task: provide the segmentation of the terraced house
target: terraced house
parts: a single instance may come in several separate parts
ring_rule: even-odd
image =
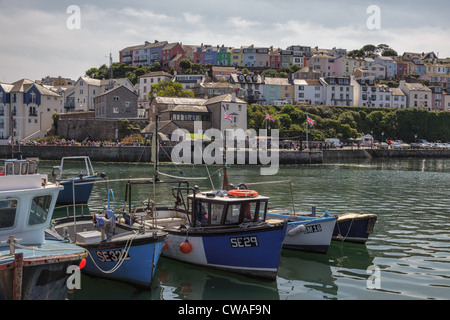
[[[11,140],[11,134],[13,143],[21,143],[30,139],[41,138],[45,136],[51,127],[53,122],[52,117],[53,113],[61,113],[63,102],[62,96],[53,91],[48,87],[40,85],[28,79],[22,79],[10,84],[0,84],[0,144],[8,144]]]
[[[123,49],[119,52],[120,62],[128,65],[137,66],[141,65],[144,66],[151,66],[157,62],[161,62],[162,58],[162,49],[169,43],[166,41],[159,42],[157,39],[155,42],[151,43],[147,41],[142,45],[133,46],[129,47]]]

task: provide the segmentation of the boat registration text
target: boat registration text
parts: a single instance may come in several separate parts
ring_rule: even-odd
[[[305,234],[306,233],[310,233],[321,232],[322,230],[321,225],[319,224],[315,224],[317,225],[310,225],[306,226]]]
[[[126,250],[124,249],[117,249],[119,250],[100,251],[96,251],[97,256],[100,262],[109,262],[114,261],[112,262],[118,261],[124,257]],[[130,257],[128,253],[126,257],[124,260],[130,260]]]
[[[242,237],[231,237],[230,240],[231,247],[234,248],[254,247],[257,247],[258,245],[258,240],[257,236],[246,236]]]

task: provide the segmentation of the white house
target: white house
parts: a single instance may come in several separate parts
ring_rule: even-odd
[[[94,111],[94,98],[110,89],[115,88],[119,86],[124,86],[133,91],[133,86],[131,82],[128,78],[110,79],[104,79],[100,80],[82,76],[77,80],[75,84],[74,101],[74,111]]]
[[[312,105],[323,105],[325,102],[324,87],[322,83],[318,80],[314,79],[293,79],[294,87],[294,101],[302,103],[308,103]]]
[[[27,79],[21,79],[9,85],[5,84],[0,84],[0,144],[6,144],[10,141],[11,129],[13,129],[14,143],[19,143],[31,139],[44,137],[51,127],[53,122],[52,117],[53,113],[59,113],[63,100],[62,96],[45,87]]]
[[[138,105],[140,109],[148,110],[149,108],[150,101],[147,94],[151,91],[151,86],[158,83],[162,81],[172,81],[173,77],[172,75],[166,72],[162,71],[156,71],[154,72],[150,72],[145,74],[138,77],[138,94],[139,96],[138,101]]]
[[[325,98],[324,103],[327,105],[355,106],[354,95],[354,86],[351,82],[351,77],[321,77],[319,80],[324,88],[324,96]]]
[[[392,104],[391,104],[393,108],[403,109],[407,108],[407,100],[406,96],[400,88],[391,88],[392,96]]]
[[[399,87],[407,97],[407,108],[422,108],[426,109],[430,111],[432,106],[432,91],[426,86],[421,83],[407,83],[403,80],[401,80],[399,86]]]

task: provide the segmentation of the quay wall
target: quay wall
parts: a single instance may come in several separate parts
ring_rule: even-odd
[[[151,162],[151,147],[124,146],[118,147],[96,147],[74,146],[20,146],[22,147],[14,146],[14,157],[17,158],[20,151],[24,158],[35,157],[44,160],[55,160],[59,161],[62,157],[69,156],[89,156],[92,161],[117,162]],[[317,164],[325,161],[376,158],[404,158],[408,157],[431,158],[450,158],[450,150],[439,150],[435,149],[431,150],[415,149],[400,150],[386,149],[373,149],[367,148],[355,149],[345,148],[343,149],[331,149],[320,151],[311,151],[285,150],[281,149],[279,153],[279,164]],[[171,157],[172,147],[160,147],[159,162],[172,162]],[[12,152],[11,146],[0,146],[0,158],[3,159],[11,158]],[[245,159],[245,163],[249,163],[249,153],[246,149]],[[235,151],[234,156],[234,164],[238,164],[237,154]],[[269,154],[269,161],[272,161]],[[260,164],[259,157],[258,158],[258,164]]]
[[[22,147],[14,146],[14,158],[18,158],[19,151],[24,158],[36,157],[42,160],[55,160],[59,161],[62,157],[75,156],[89,156],[92,161],[117,162],[152,162],[151,154],[152,148],[148,146],[142,147],[132,146],[110,147],[65,146],[20,146]],[[316,151],[312,151],[280,150],[279,155],[279,164],[305,164],[322,163],[322,152]],[[159,162],[171,162],[172,147],[160,147],[159,158]],[[12,150],[11,146],[0,146],[0,159],[12,158]],[[246,149],[245,159],[245,163],[249,164],[249,151]],[[238,164],[238,155],[234,151],[234,164]],[[268,160],[274,162],[269,152]],[[260,165],[260,160],[258,155],[257,160]]]

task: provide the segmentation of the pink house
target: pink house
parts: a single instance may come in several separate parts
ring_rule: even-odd
[[[172,66],[175,70],[179,70],[180,68],[179,64],[181,60],[185,57],[185,52],[180,43],[172,43],[168,44],[162,48],[162,65],[163,69],[168,70],[172,68]]]

